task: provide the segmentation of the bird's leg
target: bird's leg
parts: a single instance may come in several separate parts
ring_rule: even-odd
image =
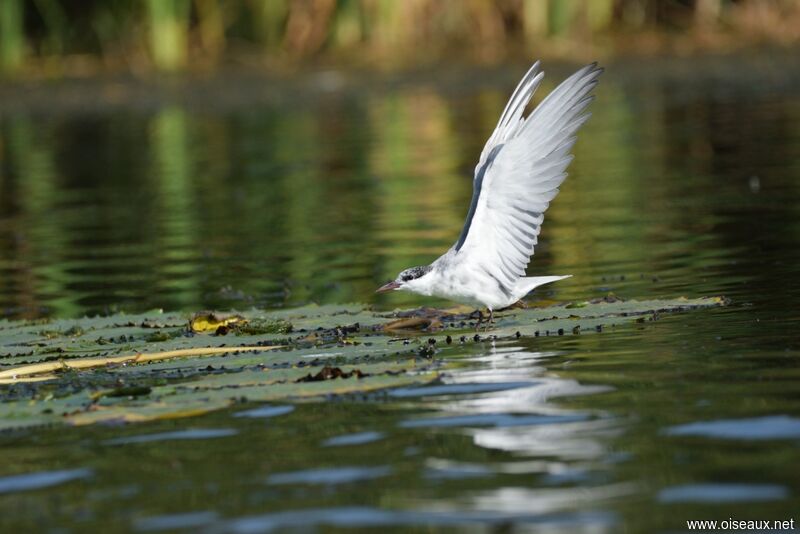
[[[476,311],[478,315],[478,320],[475,328],[476,332],[478,331],[483,320],[483,314],[481,310],[480,309],[476,310]]]
[[[485,324],[484,331],[488,331],[488,330],[492,325],[494,321],[493,320],[493,309],[489,308],[487,308],[489,313],[489,317]]]

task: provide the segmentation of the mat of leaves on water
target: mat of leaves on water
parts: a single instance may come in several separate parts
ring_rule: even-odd
[[[661,314],[726,304],[724,298],[711,298],[638,301],[625,301],[615,298],[509,310],[495,314],[496,323],[485,331],[475,332],[475,318],[464,308],[437,310],[426,308],[388,313],[372,311],[366,305],[312,305],[294,309],[221,314],[206,311],[195,314],[153,312],[136,315],[121,314],[72,320],[0,321],[0,428],[59,423],[131,422],[199,414],[247,401],[284,401],[364,392],[436,381],[444,356],[456,356],[463,344],[494,338],[582,334],[600,332],[606,327],[629,321],[652,321]]]

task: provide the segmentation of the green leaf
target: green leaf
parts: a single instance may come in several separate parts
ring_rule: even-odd
[[[422,309],[378,313],[361,304],[304,307],[272,312],[252,310],[231,315],[203,314],[205,323],[222,318],[215,328],[193,328],[188,314],[159,312],[43,322],[0,322],[0,399],[0,428],[56,424],[89,424],[97,422],[134,422],[163,418],[184,417],[221,409],[240,402],[301,400],[425,383],[436,379],[445,360],[453,361],[464,348],[457,343],[430,343],[430,336],[475,336],[474,322],[462,307],[449,310]],[[558,304],[539,308],[515,309],[495,313],[495,324],[478,334],[479,338],[582,334],[603,331],[605,326],[655,320],[662,314],[727,304],[722,298],[625,301],[610,297],[579,305]],[[215,332],[198,334],[194,330]]]

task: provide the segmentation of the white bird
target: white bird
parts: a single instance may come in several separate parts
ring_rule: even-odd
[[[479,309],[479,324],[483,317],[480,306],[487,307],[491,323],[494,310],[511,306],[539,286],[572,276],[525,277],[526,269],[534,250],[546,210],[559,191],[559,187],[567,176],[566,169],[573,157],[570,153],[578,130],[591,115],[585,111],[594,97],[590,94],[603,70],[593,63],[579,70],[559,85],[525,119],[522,114],[544,77],[538,60],[524,76],[509,100],[483,150],[475,170],[472,199],[464,226],[456,243],[443,255],[429,265],[409,268],[401,272],[396,279],[380,287],[377,292],[404,290],[427,296],[439,297],[474,306]]]

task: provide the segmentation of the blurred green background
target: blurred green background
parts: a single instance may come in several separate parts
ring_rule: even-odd
[[[582,63],[598,59],[607,68],[590,121],[579,138],[568,184],[551,210],[529,274],[575,274],[573,280],[546,288],[543,297],[587,298],[613,290],[632,297],[714,294],[683,285],[689,265],[661,241],[684,216],[684,198],[696,199],[710,218],[708,199],[733,186],[732,202],[751,201],[749,179],[759,188],[765,164],[779,168],[786,198],[796,194],[798,53],[794,43],[800,31],[800,2],[784,0],[475,0],[453,1],[411,0],[141,0],[0,0],[0,55],[6,78],[0,80],[0,309],[5,317],[75,316],[120,310],[270,307],[319,302],[376,302],[383,305],[417,305],[421,300],[407,294],[376,297],[373,289],[407,266],[427,263],[447,249],[461,228],[470,197],[472,168],[514,85],[533,60],[543,57],[547,76],[536,101]],[[697,260],[709,251],[692,230],[682,238]],[[622,273],[630,277],[613,285],[602,278]],[[649,219],[655,226],[649,235],[641,224]],[[741,230],[731,226],[731,243]],[[654,287],[650,272],[663,281]]]
[[[5,477],[45,470],[88,469],[95,477],[26,493],[7,484],[0,505],[1,531],[121,531],[161,519],[199,532],[198,523],[263,515],[261,529],[277,516],[314,529],[313,507],[445,512],[454,525],[467,514],[488,532],[663,532],[681,530],[687,519],[791,519],[800,507],[797,436],[800,422],[797,326],[800,264],[800,2],[784,0],[462,0],[247,0],[0,0],[0,336],[5,318],[43,320],[124,311],[273,308],[318,303],[365,302],[379,309],[450,304],[407,294],[375,295],[374,289],[406,267],[428,263],[451,246],[461,229],[471,196],[473,167],[513,88],[534,59],[543,58],[546,75],[537,102],[582,63],[597,59],[606,68],[562,191],[548,211],[529,275],[570,274],[574,277],[534,293],[532,300],[583,301],[613,293],[625,299],[727,296],[733,305],[585,334],[466,344],[449,362],[454,384],[530,381],[530,387],[488,393],[306,404],[275,425],[217,414],[126,428],[131,435],[189,428],[236,428],[241,434],[225,439],[114,448],[103,444],[119,427],[24,432],[0,435]],[[265,483],[268,473],[352,464],[388,464],[393,474],[370,483],[273,486]],[[442,414],[486,417],[475,429],[471,418],[451,429],[404,428],[403,419]],[[362,431],[387,436],[345,451],[320,445],[331,437]],[[732,437],[671,435],[677,424],[733,427]],[[515,414],[578,416],[571,422],[518,424]],[[453,532],[446,524],[417,526],[416,532]],[[6,398],[28,398],[31,389],[9,389]],[[407,525],[390,523],[383,530],[408,532]]]
[[[698,50],[730,50],[758,44],[792,45],[800,39],[800,2],[794,0],[368,0],[3,0],[0,4],[0,66],[7,75],[82,75],[109,70],[142,73],[156,70],[209,69],[225,64],[290,65],[321,59],[389,67],[457,59],[494,63],[512,56],[527,57],[531,54],[586,59],[618,54],[671,52],[686,53]]]

